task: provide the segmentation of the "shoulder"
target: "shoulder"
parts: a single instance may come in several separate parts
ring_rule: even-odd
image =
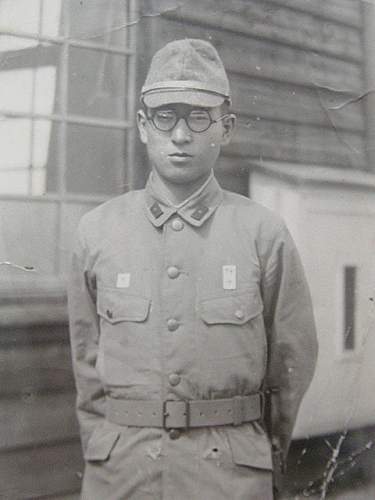
[[[286,229],[286,226],[284,221],[278,214],[249,198],[245,196],[225,190],[223,190],[223,198],[222,207],[224,211],[230,211],[234,217],[244,225],[250,227],[254,230],[261,233],[263,237],[267,236],[271,237],[278,234]]]
[[[120,220],[136,216],[142,209],[144,197],[144,190],[136,190],[115,197],[92,209],[81,217],[78,228],[78,233],[83,236],[88,235],[92,235],[100,231],[105,227],[109,227],[115,224]]]

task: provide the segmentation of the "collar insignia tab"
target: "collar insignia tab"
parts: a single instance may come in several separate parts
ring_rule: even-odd
[[[155,219],[159,218],[163,213],[164,213],[160,206],[156,201],[151,207],[150,210]]]
[[[209,210],[208,207],[201,205],[195,210],[191,216],[193,218],[196,220],[200,221],[208,211]]]

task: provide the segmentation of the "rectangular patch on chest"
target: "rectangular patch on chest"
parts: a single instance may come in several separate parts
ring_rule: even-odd
[[[130,273],[119,273],[117,276],[116,287],[119,288],[128,288],[130,285]]]
[[[222,268],[222,275],[223,289],[229,290],[233,290],[236,289],[236,266],[234,265],[224,265]]]

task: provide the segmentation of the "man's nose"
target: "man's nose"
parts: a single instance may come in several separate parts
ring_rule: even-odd
[[[172,131],[172,141],[177,144],[191,142],[192,138],[191,132],[187,125],[186,121],[182,118],[180,118]]]

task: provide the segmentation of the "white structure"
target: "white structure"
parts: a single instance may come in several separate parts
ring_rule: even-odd
[[[296,427],[295,438],[375,424],[375,400],[373,396],[375,377],[375,269],[374,261],[375,239],[375,175],[365,172],[303,165],[263,162],[252,166],[250,178],[250,195],[255,200],[280,214],[286,222],[295,240],[301,254],[312,293],[320,346],[317,370],[311,386],[303,402]]]

